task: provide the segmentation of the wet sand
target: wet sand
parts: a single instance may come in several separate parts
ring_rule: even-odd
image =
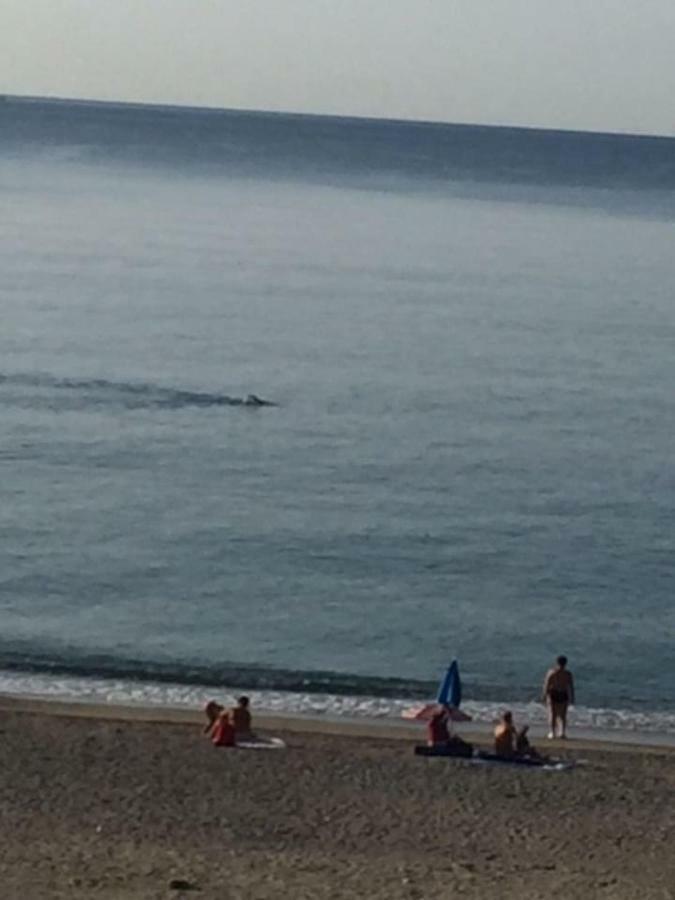
[[[44,898],[109,898],[113,900],[189,897],[259,900],[287,898],[467,898],[675,898],[675,751],[632,747],[601,748],[571,742],[558,754],[586,761],[572,771],[550,772],[414,757],[408,731],[331,726],[318,722],[285,722],[286,751],[217,750],[201,736],[197,715],[66,707],[0,700],[0,896],[5,900],[40,900]]]

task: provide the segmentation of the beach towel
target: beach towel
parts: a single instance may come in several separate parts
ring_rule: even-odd
[[[282,739],[277,737],[264,737],[256,736],[245,740],[237,741],[236,747],[242,749],[271,750],[286,749],[286,744]]]
[[[456,739],[445,744],[429,745],[416,745],[414,748],[415,755],[429,757],[471,758],[473,753],[472,744]]]
[[[471,763],[476,764],[511,766],[533,770],[552,771],[564,771],[574,768],[576,764],[573,760],[562,760],[550,758],[543,759],[527,758],[506,758],[482,751],[478,751],[471,759]]]
[[[529,770],[552,771],[564,771],[569,770],[582,763],[578,761],[549,758],[540,759],[532,758],[506,758],[484,751],[465,752],[462,748],[449,746],[439,746],[417,745],[413,748],[415,755],[426,757],[436,757],[454,759],[465,759],[472,764],[483,765],[509,766]],[[469,744],[464,745],[470,748]]]

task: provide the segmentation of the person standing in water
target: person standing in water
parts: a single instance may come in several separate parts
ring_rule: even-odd
[[[560,723],[560,738],[566,738],[567,718],[568,707],[575,703],[573,674],[567,669],[567,657],[562,655],[557,657],[556,665],[547,672],[544,683],[542,701],[547,705],[549,717],[549,729],[548,739],[554,739],[558,734],[558,723]]]

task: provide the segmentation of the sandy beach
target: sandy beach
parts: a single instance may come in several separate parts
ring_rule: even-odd
[[[127,712],[0,699],[0,878],[3,900],[39,900],[43,898],[144,898],[193,897],[262,900],[269,898],[470,898],[675,898],[675,751],[632,747],[603,748],[572,742],[555,753],[585,761],[570,772],[547,772],[414,757],[409,734],[360,727],[356,732],[318,722],[292,722],[282,734],[276,721],[263,722],[288,742],[286,751],[215,750],[200,734],[198,713]]]

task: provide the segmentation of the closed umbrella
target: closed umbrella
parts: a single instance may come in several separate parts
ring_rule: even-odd
[[[455,722],[463,722],[470,721],[471,717],[459,709],[461,703],[462,693],[461,680],[457,660],[453,660],[449,666],[440,682],[436,701],[407,709],[402,712],[402,718],[417,720],[429,720],[438,710],[439,706],[444,707],[449,718]]]

